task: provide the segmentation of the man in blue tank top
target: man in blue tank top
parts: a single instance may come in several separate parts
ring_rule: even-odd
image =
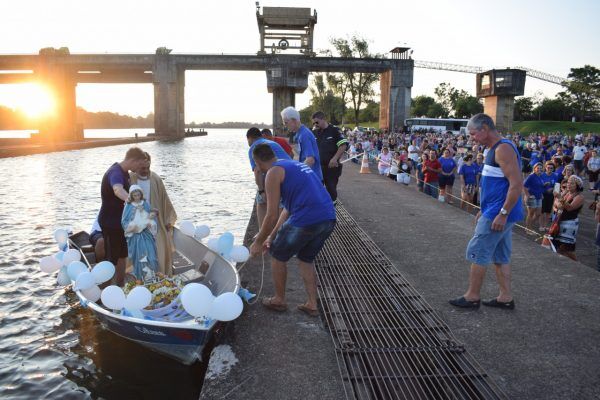
[[[516,222],[523,219],[524,213],[521,197],[523,186],[520,163],[520,155],[512,142],[502,138],[496,130],[493,120],[487,114],[477,114],[470,119],[467,128],[472,138],[489,149],[486,156],[480,184],[481,188],[481,210],[477,215],[477,222],[474,234],[466,249],[466,257],[471,263],[468,290],[463,296],[449,301],[452,305],[463,308],[478,309],[481,303],[487,306],[514,310],[514,302],[511,291],[511,272],[510,261],[512,241],[511,240],[512,228]],[[490,300],[481,302],[480,292],[486,272],[486,268],[491,262],[495,265],[500,295]]]
[[[314,267],[314,260],[335,227],[336,217],[334,206],[330,196],[322,184],[320,179],[308,165],[296,161],[278,159],[269,144],[260,144],[253,148],[253,157],[259,169],[266,174],[265,187],[267,198],[267,211],[261,227],[249,250],[253,257],[270,250],[272,265],[272,274],[275,291],[275,296],[263,299],[263,306],[278,311],[286,311],[285,291],[287,272],[287,261],[295,255],[299,261],[300,273],[303,279],[308,299],[306,303],[298,305],[298,309],[312,316],[318,315],[317,306],[317,296],[316,275]],[[284,209],[279,216],[278,206],[280,199],[284,205]]]
[[[298,160],[304,163],[310,167],[321,181],[323,180],[323,176],[321,167],[319,151],[315,136],[312,131],[302,124],[300,120],[300,114],[294,107],[288,107],[281,111],[282,119],[288,130],[295,133],[295,141],[297,144],[297,151],[299,155]]]

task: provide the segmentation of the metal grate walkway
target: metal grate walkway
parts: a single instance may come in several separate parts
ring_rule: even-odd
[[[419,293],[414,290],[382,251],[361,228],[342,205],[336,205],[338,219],[336,228],[316,260],[320,299],[325,319],[332,336],[347,399],[501,399],[507,398],[453,336],[449,328],[436,314]]]

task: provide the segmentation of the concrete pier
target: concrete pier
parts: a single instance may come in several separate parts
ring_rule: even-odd
[[[453,207],[449,207],[416,191],[414,185],[406,187],[376,174],[360,175],[356,165],[345,165],[338,191],[343,205],[392,261],[399,271],[441,316],[468,351],[506,394],[513,399],[594,399],[600,397],[600,386],[598,334],[600,330],[600,274],[590,268],[557,255],[515,234],[513,244],[513,288],[517,309],[510,311],[482,307],[476,311],[454,309],[446,300],[464,294],[468,277],[468,264],[464,259],[464,251],[473,229],[473,216]],[[331,339],[319,320],[308,318],[292,308],[304,298],[303,288],[295,266],[291,263],[288,289],[290,310],[282,314],[270,312],[259,305],[247,306],[244,313],[234,324],[227,340],[238,360],[228,373],[205,380],[201,398],[206,399],[239,397],[248,399],[277,398],[332,398],[345,398]],[[243,279],[251,290],[256,291],[260,284],[262,261],[252,260],[243,271]],[[494,273],[490,271],[483,289],[484,299],[497,295]],[[266,264],[264,295],[271,295],[270,268]],[[248,240],[256,229],[252,223],[247,231]]]

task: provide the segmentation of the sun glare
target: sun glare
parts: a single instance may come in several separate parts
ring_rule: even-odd
[[[29,118],[34,119],[48,116],[54,113],[55,109],[55,100],[50,90],[42,85],[33,83],[29,84],[22,84],[14,94],[13,101],[14,107],[24,113]]]

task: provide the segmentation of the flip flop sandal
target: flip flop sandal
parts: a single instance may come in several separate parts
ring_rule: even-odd
[[[272,297],[266,297],[268,298],[263,298],[262,303],[263,306],[271,310],[279,312],[283,312],[287,310],[287,305],[285,304],[275,303],[273,300],[275,299]]]
[[[319,312],[318,309],[312,309],[308,307],[304,304],[301,304],[297,306],[297,309],[312,317],[314,317],[319,316]]]

